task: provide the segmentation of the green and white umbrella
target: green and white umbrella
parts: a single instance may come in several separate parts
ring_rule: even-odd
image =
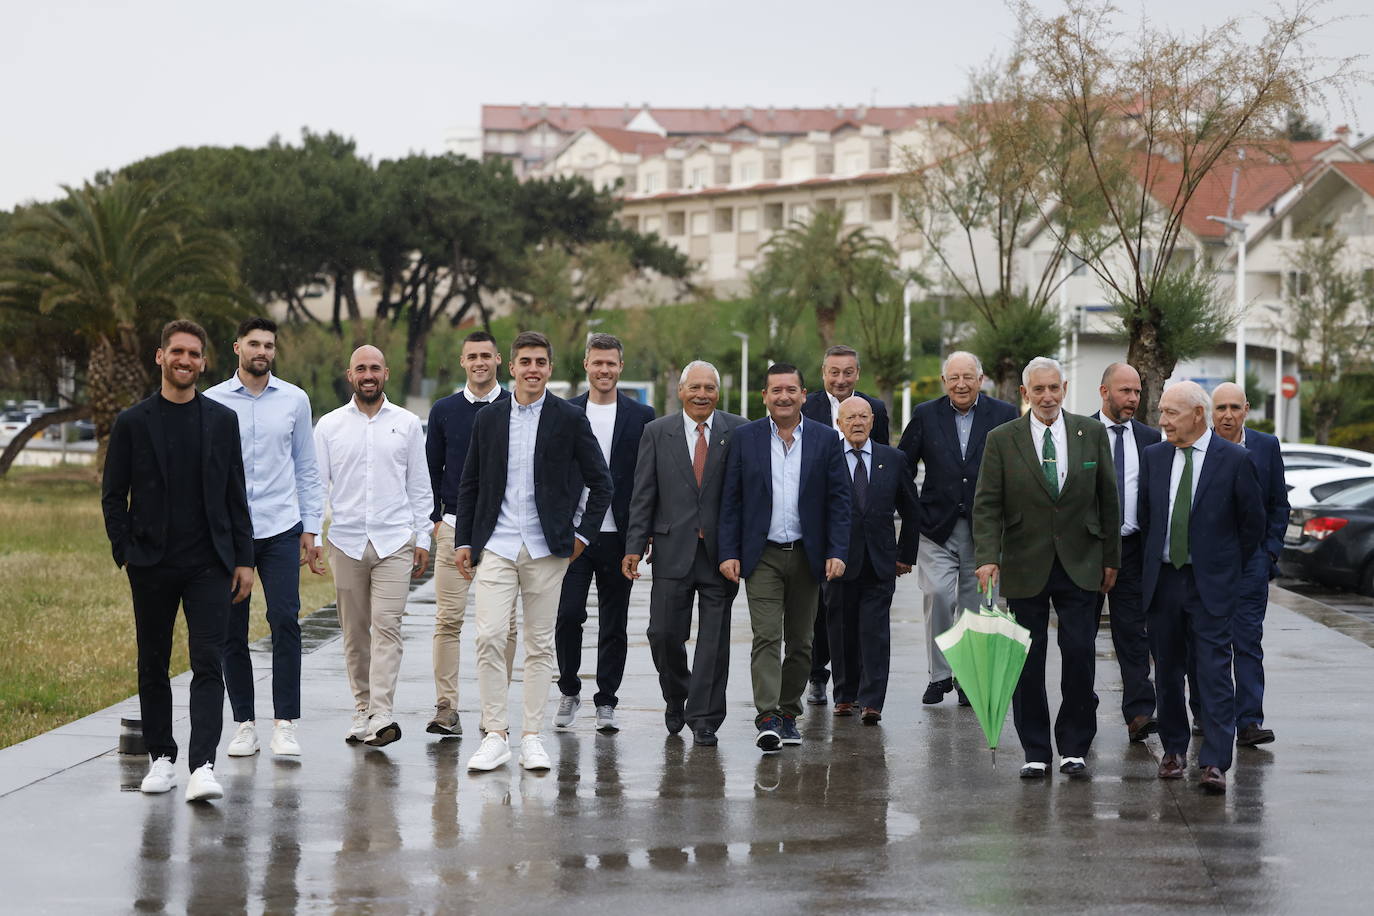
[[[976,715],[986,736],[995,767],[995,755],[1008,708],[1027,656],[1031,642],[1030,631],[1017,623],[1013,616],[989,603],[976,610],[965,610],[951,628],[935,638]]]

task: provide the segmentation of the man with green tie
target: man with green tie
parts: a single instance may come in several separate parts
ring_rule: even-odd
[[[1066,386],[1062,366],[1050,357],[1035,357],[1023,369],[1021,393],[1032,411],[988,433],[974,501],[973,531],[976,573],[981,588],[998,585],[1016,619],[1031,631],[1032,644],[1013,698],[1014,723],[1025,754],[1022,779],[1044,778],[1051,758],[1050,721],[1045,684],[1048,621],[1051,604],[1058,618],[1058,643],[1062,659],[1062,701],[1054,726],[1054,743],[1060,752],[1060,771],[1071,776],[1086,775],[1086,756],[1096,732],[1095,657],[1095,593],[1110,591],[1120,565],[1119,506],[1111,448],[1104,425],[1092,418],[1066,414],[1061,408]]]

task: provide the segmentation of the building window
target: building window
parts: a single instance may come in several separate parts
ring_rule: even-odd
[[[740,232],[755,232],[758,228],[758,212],[757,208],[742,208],[739,212],[739,228]]]
[[[502,152],[507,153],[513,153],[517,151],[518,138],[516,134],[512,132],[506,132],[501,135],[501,140],[500,147]]]
[[[773,230],[782,229],[784,222],[784,205],[781,203],[769,203],[764,205],[764,227],[769,230]]]
[[[869,198],[869,219],[873,222],[880,222],[892,219],[893,215],[893,200],[891,194],[879,194]]]
[[[644,233],[649,234],[659,233],[661,230],[662,222],[661,217],[655,215],[651,216],[646,216],[643,220],[643,229]]]
[[[734,212],[732,208],[725,207],[714,209],[714,231],[717,233],[729,233],[734,231]]]
[[[708,234],[709,222],[709,213],[705,211],[691,213],[691,234],[694,236],[700,236]]]
[[[797,203],[791,205],[789,212],[789,222],[805,222],[809,221],[811,213],[810,205],[806,203]]]
[[[757,181],[757,167],[756,163],[750,162],[744,162],[739,167],[739,182],[744,183],[752,183]]]
[[[638,232],[639,228],[639,216],[627,215],[622,218],[622,221],[625,228],[633,232]]]
[[[844,201],[843,208],[843,217],[846,224],[862,223],[864,216],[863,209],[864,200],[858,199]]]
[[[644,193],[655,193],[660,189],[661,183],[661,174],[655,171],[646,173],[644,177],[644,185],[643,189]]]
[[[825,198],[816,200],[816,206],[818,210],[832,212],[836,210],[837,206],[837,201],[833,198]]]
[[[690,173],[690,188],[704,188],[707,184],[708,169],[704,167],[694,167]]]
[[[670,237],[681,236],[685,234],[685,213],[682,211],[670,211],[667,215],[667,235]]]

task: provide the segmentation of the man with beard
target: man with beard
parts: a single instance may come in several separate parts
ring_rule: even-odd
[[[177,607],[184,607],[191,670],[188,802],[219,798],[224,794],[212,771],[221,731],[224,684],[221,671],[223,643],[231,601],[246,601],[252,583],[253,529],[246,497],[237,418],[233,411],[198,395],[194,386],[205,367],[206,333],[197,323],[177,319],[164,326],[155,359],[161,370],[160,392],[119,414],[111,433],[102,486],[102,509],[115,563],[127,569],[133,599],[138,657],[139,696],[144,737],[152,763],[140,789],[147,794],[165,793],[175,787],[177,748],[172,729],[172,699],[168,672]]]
[[[274,727],[270,747],[275,755],[300,756],[295,724],[300,715],[301,632],[299,621],[299,567],[308,563],[312,574],[324,574],[317,538],[321,530],[323,496],[314,449],[310,400],[303,390],[276,377],[271,371],[275,360],[277,324],[266,317],[252,317],[240,323],[234,348],[240,362],[234,376],[204,392],[207,397],[234,410],[238,417],[248,500],[253,522],[253,561],[265,595],[272,646]],[[232,605],[225,640],[224,679],[237,729],[227,748],[228,756],[252,756],[260,750],[255,728],[254,674],[248,646],[249,598]]]
[[[389,402],[382,388],[390,375],[383,353],[375,346],[363,345],[352,353],[346,375],[354,393],[349,402],[320,419],[315,431],[316,450],[333,520],[328,534],[347,672],[356,706],[346,738],[347,743],[386,746],[402,737],[393,714],[393,700],[402,654],[401,624],[411,576],[420,576],[428,566],[432,501],[421,423],[414,414]]]

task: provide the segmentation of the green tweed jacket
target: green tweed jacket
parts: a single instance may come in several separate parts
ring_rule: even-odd
[[[1058,498],[1053,497],[1032,438],[1029,413],[988,432],[977,485],[972,516],[976,566],[998,563],[1000,592],[1005,598],[1031,598],[1045,589],[1056,556],[1075,584],[1087,591],[1099,590],[1104,567],[1121,567],[1120,512],[1112,455],[1105,427],[1096,419],[1065,413],[1067,449],[1067,475]]]

